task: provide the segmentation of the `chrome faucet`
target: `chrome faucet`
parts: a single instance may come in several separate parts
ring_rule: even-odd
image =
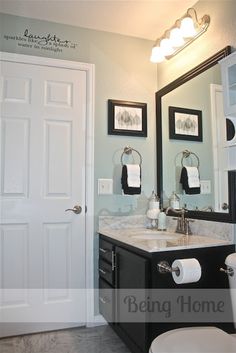
[[[213,207],[209,205],[210,206],[205,206],[201,208],[196,207],[195,210],[198,211],[213,212],[214,212],[214,208]]]
[[[166,215],[168,215],[168,213],[170,210],[174,213],[178,215],[180,217],[174,218],[172,219],[177,220],[177,224],[176,231],[174,232],[187,235],[191,235],[192,233],[190,227],[190,222],[193,222],[193,220],[190,220],[185,217],[185,215],[188,211],[187,209],[183,208],[179,210],[173,209],[172,207],[168,207],[166,210]]]

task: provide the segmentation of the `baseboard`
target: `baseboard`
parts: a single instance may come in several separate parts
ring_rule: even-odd
[[[88,327],[92,327],[104,325],[107,325],[107,323],[105,319],[104,319],[102,315],[95,315],[94,318],[93,322],[88,322],[86,326]]]

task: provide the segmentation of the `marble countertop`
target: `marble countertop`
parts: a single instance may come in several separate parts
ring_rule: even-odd
[[[232,241],[211,237],[204,235],[189,235],[179,234],[174,232],[164,231],[160,231],[144,228],[113,229],[108,227],[99,228],[99,233],[126,244],[130,245],[148,252],[168,251],[182,249],[199,248],[217,246],[228,245],[232,244]]]

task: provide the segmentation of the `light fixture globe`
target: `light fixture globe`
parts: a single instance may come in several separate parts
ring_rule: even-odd
[[[150,61],[154,63],[161,63],[165,58],[161,49],[159,46],[155,45],[152,49],[151,58],[150,56]]]
[[[164,56],[168,56],[173,54],[174,52],[174,50],[171,44],[171,41],[169,39],[165,38],[163,38],[160,43],[160,47],[162,51]]]
[[[184,45],[185,42],[183,38],[182,33],[180,29],[181,28],[174,27],[176,28],[173,28],[170,32],[170,37],[169,37],[172,47],[179,47],[183,45]]]
[[[194,37],[197,33],[196,28],[195,30],[194,22],[192,18],[188,16],[188,17],[183,18],[181,21],[180,29],[181,33],[184,38],[190,38]]]

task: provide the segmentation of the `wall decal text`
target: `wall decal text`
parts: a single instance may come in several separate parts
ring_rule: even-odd
[[[30,31],[27,27],[21,35],[10,35],[4,34],[3,38],[8,41],[17,41],[17,46],[25,48],[41,50],[45,50],[52,51],[56,53],[61,53],[65,50],[72,49],[76,49],[79,44],[75,43],[68,39],[61,38],[55,34],[48,33],[44,34],[32,33],[34,32]]]

